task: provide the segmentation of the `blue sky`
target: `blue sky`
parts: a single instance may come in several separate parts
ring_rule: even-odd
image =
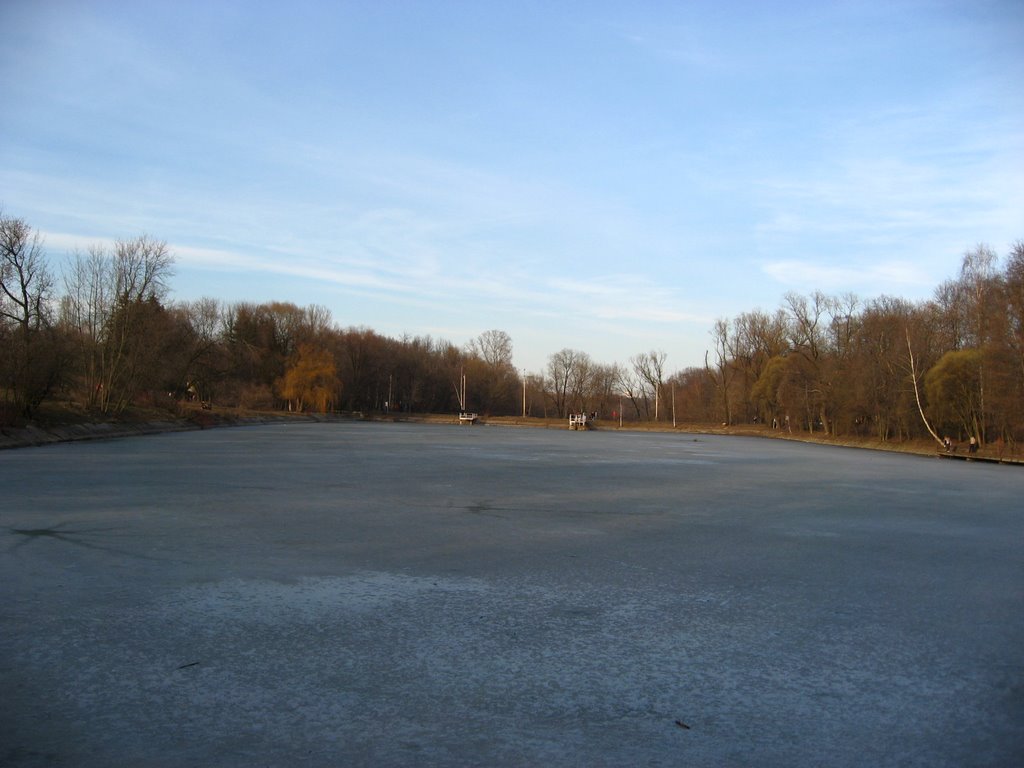
[[[506,330],[514,340],[516,365],[535,371],[564,346],[583,350],[600,362],[621,362],[649,349],[666,351],[668,371],[702,364],[713,320],[757,308],[774,310],[788,290],[927,298],[941,281],[956,275],[962,253],[985,241],[1002,256],[1024,228],[1024,2],[541,2],[75,2],[7,0],[0,4],[0,100],[0,206],[41,230],[55,262],[74,249],[146,233],[167,241],[177,259],[173,297],[323,304],[339,325],[364,325],[391,336],[428,334],[460,344],[491,328]]]

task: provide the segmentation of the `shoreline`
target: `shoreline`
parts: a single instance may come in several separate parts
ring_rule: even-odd
[[[334,415],[312,414],[264,413],[239,415],[198,411],[188,416],[104,421],[85,421],[73,423],[0,428],[0,450],[48,446],[60,443],[110,439],[230,427],[236,427],[291,422],[322,422],[344,420]]]
[[[219,428],[302,422],[321,423],[356,421],[411,423],[457,424],[457,417],[439,414],[395,414],[389,415],[289,413],[285,412],[258,412],[208,411],[190,408],[186,415],[101,421],[87,421],[0,428],[0,450],[37,447],[68,442],[111,439]],[[965,452],[943,453],[928,441],[894,442],[852,438],[837,438],[807,434],[788,434],[751,425],[717,427],[704,424],[688,424],[675,426],[656,424],[636,424],[620,427],[615,424],[603,425],[599,423],[596,431],[649,432],[754,437],[941,458],[1024,466],[1024,460],[1015,456],[998,456],[986,451],[971,455]],[[562,419],[507,417],[484,418],[476,427],[485,426],[514,428],[567,429]]]

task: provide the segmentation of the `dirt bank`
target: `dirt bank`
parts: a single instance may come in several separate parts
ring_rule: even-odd
[[[0,449],[39,446],[63,442],[120,438],[152,434],[198,430],[219,427],[241,426],[292,421],[327,421],[345,418],[337,415],[299,414],[223,409],[204,410],[197,408],[183,407],[177,415],[159,411],[139,410],[127,413],[116,419],[102,420],[93,415],[71,409],[47,412],[36,422],[17,426],[0,428]]]
[[[47,413],[36,423],[16,427],[0,428],[0,449],[37,446],[70,441],[105,439],[223,427],[302,421],[320,422],[359,420],[449,424],[458,423],[457,416],[445,414],[365,414],[361,413],[317,414],[223,408],[206,410],[186,404],[181,406],[177,415],[165,411],[137,410],[125,414],[115,420],[102,420],[84,412],[66,409]],[[620,428],[616,422],[597,420],[595,428],[599,430],[645,432],[676,432],[688,434],[712,434],[769,438],[864,449],[1022,465],[1024,457],[1007,446],[985,446],[979,453],[968,456],[966,444],[951,454],[940,453],[932,440],[892,441],[851,437],[832,437],[818,433],[789,433],[759,425],[725,426],[687,423],[679,425],[627,423]],[[565,419],[508,417],[486,417],[473,427],[488,426],[567,429]]]

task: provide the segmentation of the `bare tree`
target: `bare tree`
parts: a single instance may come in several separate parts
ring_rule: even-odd
[[[642,382],[644,386],[653,398],[655,403],[654,417],[656,421],[660,418],[659,407],[663,400],[664,372],[664,366],[667,355],[664,351],[652,351],[635,355],[629,361],[638,380]]]
[[[834,303],[831,299],[820,291],[816,291],[809,299],[796,293],[788,293],[785,298],[790,318],[790,334],[791,350],[803,359],[803,365],[790,365],[792,371],[798,373],[798,380],[791,380],[791,391],[803,390],[803,407],[807,428],[813,432],[818,421],[825,432],[830,432],[831,420],[828,408],[828,383],[825,373],[825,359],[828,348],[827,325],[824,321]]]
[[[1008,336],[1009,342],[1015,354],[1016,363],[1015,367],[1019,367],[1020,381],[1024,385],[1024,240],[1018,240],[1012,246],[1005,269],[1006,298],[1008,317]]]
[[[621,367],[616,364],[595,364],[592,367],[589,385],[589,408],[598,412],[603,417],[612,411],[618,409],[620,397],[619,383],[621,378]]]
[[[52,295],[53,281],[45,260],[41,236],[22,219],[6,217],[0,209],[0,316],[5,321],[15,324],[23,334],[41,327],[48,319],[48,306]]]
[[[592,402],[596,394],[595,385],[597,367],[586,353],[580,352],[571,370],[569,387],[570,393],[569,402],[573,411],[590,413],[592,409]]]
[[[993,250],[985,244],[980,244],[971,251],[965,253],[962,260],[959,282],[961,286],[962,294],[966,299],[965,306],[965,319],[968,346],[981,348],[991,339],[994,316],[999,312],[997,307],[999,275],[997,270],[998,258]]]
[[[830,299],[827,306],[827,313],[829,317],[828,336],[828,354],[820,367],[823,402],[822,410],[828,415],[828,425],[833,435],[839,430],[850,431],[856,420],[853,388],[849,385],[855,378],[853,369],[861,321],[859,313],[860,302],[856,295],[848,292]]]
[[[304,308],[304,319],[303,323],[307,330],[308,334],[314,337],[320,336],[328,332],[332,329],[332,318],[330,309],[324,306],[316,304],[311,304]]]
[[[903,299],[883,296],[869,302],[860,314],[855,339],[855,347],[846,383],[852,399],[854,411],[861,420],[862,432],[871,429],[879,440],[900,439],[910,436],[913,427],[917,422],[917,416],[906,385],[907,375],[904,335],[914,314],[923,314],[924,310]],[[915,326],[926,326],[926,322],[920,321]]]
[[[64,272],[65,293],[61,305],[61,323],[71,338],[77,361],[77,369],[84,391],[86,407],[95,407],[102,388],[102,342],[109,318],[113,310],[112,282],[109,277],[110,261],[104,249],[99,246],[93,246],[86,253],[76,252],[71,262]]]
[[[644,383],[632,367],[618,367],[618,378],[617,385],[623,394],[633,406],[636,420],[641,419],[643,410],[643,418],[649,418],[649,399]]]
[[[786,294],[785,299],[790,319],[790,340],[792,348],[809,359],[815,360],[819,358],[824,350],[826,338],[822,321],[830,305],[829,297],[817,290],[810,298],[791,292]]]
[[[475,382],[476,401],[484,412],[491,414],[519,412],[521,405],[521,399],[518,395],[521,383],[512,363],[512,339],[506,332],[499,330],[488,330],[469,342],[467,346],[466,362],[466,375],[471,377]]]
[[[543,373],[534,373],[525,375],[525,385],[527,405],[526,410],[528,416],[532,416],[537,415],[535,405],[538,399],[540,400],[541,413],[540,415],[547,419],[548,413],[548,399],[545,395],[546,387],[546,381]]]
[[[228,376],[230,367],[224,342],[225,328],[223,321],[225,313],[219,301],[208,296],[194,301],[181,303],[176,308],[180,321],[188,330],[183,370],[176,387],[171,390],[203,400],[212,400],[217,385]]]
[[[547,372],[551,386],[551,395],[556,413],[559,418],[565,417],[572,406],[581,407],[578,401],[579,389],[584,370],[588,368],[590,364],[589,356],[580,351],[566,348],[550,356],[548,361]],[[573,402],[575,397],[578,402]]]
[[[0,340],[4,349],[0,354],[0,388],[11,395],[16,409],[29,416],[53,387],[59,373],[59,367],[54,340],[50,330],[50,323],[53,280],[45,260],[41,237],[22,219],[5,216],[0,209]]]
[[[121,411],[129,404],[140,384],[140,377],[146,372],[145,357],[152,354],[156,338],[145,338],[166,295],[174,261],[165,242],[142,236],[130,240],[117,241],[111,253],[100,247],[93,247],[85,257],[78,253],[64,277],[67,293],[63,307],[64,319],[76,332],[81,374],[86,388],[87,405],[99,408],[104,413]]]
[[[921,399],[918,384],[918,375],[909,333],[909,328],[906,333],[907,348],[908,352],[910,373],[912,381],[915,398],[921,419],[927,430],[939,446],[943,446],[944,444],[927,419]]]
[[[715,323],[711,332],[716,357],[715,370],[708,364],[707,352],[705,356],[705,369],[713,378],[719,394],[725,424],[732,424],[732,412],[730,396],[730,387],[732,375],[732,362],[729,356],[732,345],[731,339],[732,325],[727,319],[718,319]]]
[[[495,367],[504,366],[512,367],[513,353],[513,345],[511,337],[504,331],[495,329],[483,332],[476,338],[470,341],[468,347],[470,353],[478,356],[487,364]]]
[[[679,417],[683,420],[693,422],[709,421],[714,418],[715,406],[715,386],[709,373],[705,368],[697,367],[689,367],[672,375],[669,380],[675,391],[674,400]]]

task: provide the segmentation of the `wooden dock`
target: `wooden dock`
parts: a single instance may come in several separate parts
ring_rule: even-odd
[[[1021,461],[1013,458],[1008,458],[980,455],[976,453],[962,453],[939,451],[936,455],[940,458],[1001,464],[1021,465]]]

